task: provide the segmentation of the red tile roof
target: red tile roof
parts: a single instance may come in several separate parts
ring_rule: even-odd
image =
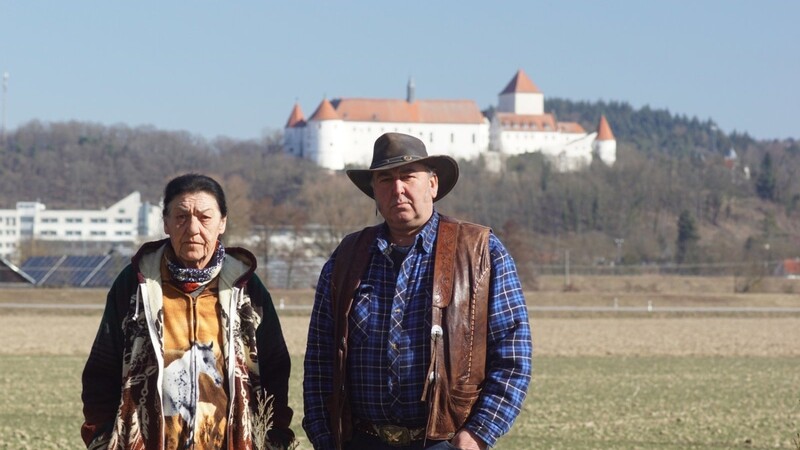
[[[466,123],[479,124],[483,122],[483,115],[475,102],[471,100],[419,100],[411,103],[400,99],[378,99],[345,98],[332,100],[332,104],[338,117],[346,121],[373,122],[439,123]]]
[[[585,130],[579,123],[575,122],[557,122],[558,127],[559,131],[566,133],[580,133],[585,134]]]
[[[295,102],[295,104],[285,126],[287,128],[297,126],[301,126],[305,124],[305,122],[303,114],[299,104]]]
[[[496,116],[503,131],[535,131],[539,132],[546,131],[558,131],[568,133],[585,133],[585,131],[578,123],[572,122],[557,122],[553,114],[548,113],[540,115],[525,115],[510,113],[497,113]]]
[[[341,119],[334,108],[329,100],[326,97],[320,104],[309,120],[309,121],[314,120],[318,121],[331,120]]]
[[[500,94],[515,93],[542,93],[539,89],[525,73],[524,71],[520,69]]]
[[[615,138],[607,121],[604,115],[601,115],[600,121],[598,125],[597,136],[596,140],[600,141],[615,140]]]
[[[783,266],[784,274],[789,275],[800,275],[800,259],[785,259],[783,262]]]

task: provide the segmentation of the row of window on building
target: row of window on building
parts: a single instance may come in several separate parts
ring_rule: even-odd
[[[46,223],[50,224],[55,223],[59,223],[59,218],[55,217],[44,217],[40,219],[40,223]],[[98,224],[104,224],[108,223],[108,218],[91,218],[89,223]],[[128,224],[133,223],[133,220],[130,218],[116,218],[113,222],[120,224]],[[75,218],[65,217],[65,223],[83,223],[84,219],[79,217]],[[22,218],[25,219],[31,219],[33,218],[27,217]]]
[[[73,237],[78,236],[82,236],[84,235],[82,230],[66,230],[64,235]],[[103,230],[94,230],[90,231],[89,235],[94,236],[106,236],[109,234]],[[39,232],[43,236],[56,236],[58,233],[54,230],[43,230]],[[117,231],[113,234],[116,236],[133,236],[133,231]]]

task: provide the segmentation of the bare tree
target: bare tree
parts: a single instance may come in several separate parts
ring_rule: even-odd
[[[225,190],[228,209],[228,217],[226,234],[235,240],[241,240],[250,235],[252,226],[251,219],[252,203],[249,198],[250,188],[249,182],[239,175],[231,175],[225,179]]]

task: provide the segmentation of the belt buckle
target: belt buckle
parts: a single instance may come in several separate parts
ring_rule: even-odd
[[[408,446],[411,442],[411,436],[409,428],[392,425],[384,425],[378,428],[379,433],[382,440],[392,446]]]

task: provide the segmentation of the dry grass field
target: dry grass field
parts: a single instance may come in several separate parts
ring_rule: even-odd
[[[571,449],[576,448],[631,449],[681,449],[776,448],[797,449],[800,429],[800,314],[578,314],[564,315],[535,313],[531,317],[535,344],[534,377],[525,407],[511,433],[499,442],[500,449]],[[75,309],[0,308],[0,449],[41,448],[82,448],[78,432],[81,421],[80,373],[98,324],[105,292],[98,290],[0,290],[0,304],[31,302],[95,306]],[[646,277],[623,279],[574,278],[569,292],[563,292],[558,278],[541,281],[539,291],[526,293],[530,305],[608,305],[609,300],[637,304],[649,301],[678,306],[800,306],[800,296],[783,287],[756,294],[733,294],[732,280]],[[308,312],[282,312],[281,323],[294,362],[290,398],[296,414],[294,422],[303,449],[310,448],[300,425],[302,414],[301,381]],[[311,304],[311,291],[277,291],[272,293],[277,304],[282,298],[286,305]]]

